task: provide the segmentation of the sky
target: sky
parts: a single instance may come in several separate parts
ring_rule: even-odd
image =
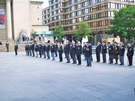
[[[49,6],[48,0],[30,0],[33,1],[43,1],[44,2],[42,6],[42,8],[45,8]]]

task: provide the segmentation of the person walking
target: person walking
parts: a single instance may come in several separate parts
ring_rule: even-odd
[[[113,57],[115,60],[116,61],[115,64],[118,64],[118,58],[119,52],[119,48],[117,44],[117,42],[116,43],[115,41],[114,46],[113,48],[114,52],[113,56],[114,55]]]
[[[15,54],[17,57],[18,53],[17,55],[18,47],[17,43],[16,42],[14,46]]]
[[[6,44],[7,52],[9,52],[9,42],[7,40]]]
[[[128,43],[127,50],[127,58],[128,56],[129,65],[127,66],[132,66],[132,62],[134,53],[134,49],[131,47],[131,43]]]

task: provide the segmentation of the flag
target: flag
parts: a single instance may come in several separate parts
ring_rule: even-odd
[[[3,24],[4,26],[5,24],[5,19],[4,14],[0,14],[0,18]]]

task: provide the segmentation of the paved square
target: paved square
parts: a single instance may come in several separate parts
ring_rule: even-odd
[[[56,61],[53,61],[45,59],[37,58],[27,56],[26,57],[24,52],[19,52],[19,56],[15,56],[13,52],[8,53],[4,52],[0,53],[0,101],[135,101],[135,94],[134,90],[135,86],[135,59],[134,62],[134,66],[130,67],[127,66],[127,60],[125,56],[125,66],[114,65],[98,63],[95,62],[95,55],[93,55],[94,61],[92,64],[94,66],[90,67],[86,67],[86,61],[82,61],[82,65],[81,66],[70,64],[65,63],[67,59],[64,59],[64,62],[60,63],[57,56]]]

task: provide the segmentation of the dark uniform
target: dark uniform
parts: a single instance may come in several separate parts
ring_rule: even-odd
[[[127,66],[132,66],[132,61],[134,53],[134,49],[130,46],[131,47],[127,46],[127,55],[129,63],[130,64]]]
[[[29,56],[32,56],[32,51],[31,53],[32,49],[32,45],[30,43],[29,48]]]
[[[67,63],[70,63],[69,52],[70,54],[70,44],[66,44],[64,48],[64,51],[67,59]]]
[[[110,63],[113,63],[113,46],[110,44],[108,47],[109,59]]]
[[[83,47],[83,51],[82,51],[84,56],[84,60],[86,60],[85,51],[86,53],[86,47],[88,46],[84,45]]]
[[[27,55],[29,55],[28,48],[29,50],[29,45],[25,45],[26,56]]]
[[[107,49],[106,45],[102,45],[102,50],[101,50],[103,61],[103,63],[106,63],[106,57]]]
[[[31,46],[32,53],[33,57],[35,57],[34,48],[34,42]]]
[[[58,45],[56,43],[55,48],[55,56],[57,57]]]
[[[60,62],[64,61],[63,60],[62,55],[63,53],[62,44],[58,49]]]
[[[45,59],[46,57],[46,52],[45,54],[46,49],[46,45],[43,45],[42,48],[42,52]]]
[[[92,47],[93,46],[89,45],[85,47],[87,48],[86,49],[85,54],[87,62],[87,66],[92,66],[91,62],[92,58],[91,60],[92,56]]]
[[[38,57],[38,45],[35,45],[36,57],[37,59]]]
[[[54,54],[56,50],[56,46],[54,45],[52,45],[51,48],[51,52],[53,60],[55,60],[55,58]]]
[[[124,65],[124,57],[125,49],[124,45],[121,45],[119,48],[119,56],[121,64],[119,65]]]
[[[42,57],[42,52],[41,54],[42,50],[42,44],[40,44],[39,43],[38,48],[39,54],[41,59]]]
[[[82,46],[81,45],[77,45],[76,48],[76,53],[78,61],[78,65],[82,64],[81,63],[81,58],[82,50]]]
[[[73,64],[76,64],[76,55],[75,57],[76,51],[76,45],[72,45],[70,48],[71,51],[70,52],[71,55],[73,60]]]
[[[97,62],[100,62],[100,56],[101,48],[101,44],[99,44],[98,46],[97,44],[96,50],[96,54]]]
[[[114,52],[113,56],[114,55],[113,57],[116,61],[115,65],[116,64],[118,64],[118,59],[119,51],[119,47],[118,46],[114,46],[113,48]]]
[[[14,47],[15,51],[15,55],[17,55],[18,46],[17,43]]]
[[[48,59],[50,59],[50,54],[49,53],[50,49],[50,45],[47,45],[46,50]]]

